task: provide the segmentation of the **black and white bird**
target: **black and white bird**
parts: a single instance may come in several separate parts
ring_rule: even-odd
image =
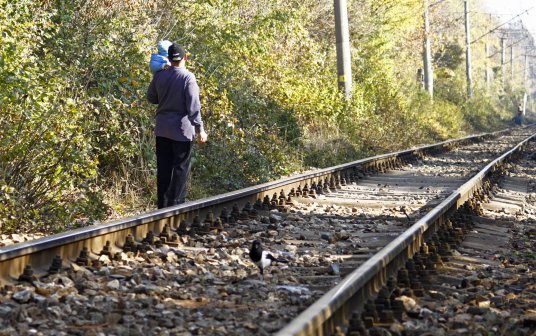
[[[251,248],[249,252],[249,255],[252,261],[259,267],[260,273],[262,275],[265,268],[271,265],[272,262],[288,263],[288,261],[284,259],[274,257],[270,252],[263,250],[260,240],[254,240]]]

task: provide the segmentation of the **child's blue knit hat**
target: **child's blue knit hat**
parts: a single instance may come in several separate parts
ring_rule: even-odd
[[[171,42],[167,40],[163,40],[158,42],[158,54],[167,57],[168,55],[168,50],[172,43],[173,42]]]

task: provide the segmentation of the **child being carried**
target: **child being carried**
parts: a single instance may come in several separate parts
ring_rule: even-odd
[[[158,43],[158,54],[151,54],[151,58],[149,64],[151,72],[154,74],[159,71],[166,69],[171,65],[167,57],[168,55],[168,48],[173,43],[167,40],[163,40]]]

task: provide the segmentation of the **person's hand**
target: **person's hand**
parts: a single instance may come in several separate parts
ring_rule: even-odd
[[[206,132],[205,131],[201,131],[201,132],[197,134],[197,139],[198,143],[205,143],[207,140],[208,136]]]

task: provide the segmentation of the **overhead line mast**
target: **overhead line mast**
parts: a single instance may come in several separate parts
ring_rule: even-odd
[[[433,100],[433,74],[431,56],[431,50],[429,36],[429,9],[428,0],[424,0],[424,30],[423,53],[424,81],[425,89],[428,93],[431,99]]]
[[[468,0],[464,1],[465,22],[466,44],[466,66],[467,88],[467,94],[469,99],[471,99],[473,95],[472,79],[471,58],[471,47],[470,32],[470,28],[468,4]]]
[[[344,90],[344,94],[347,99],[351,98],[352,84],[351,60],[349,36],[349,30],[347,10],[347,0],[334,0],[334,4],[336,29],[336,43],[337,57],[338,85],[340,89]]]

